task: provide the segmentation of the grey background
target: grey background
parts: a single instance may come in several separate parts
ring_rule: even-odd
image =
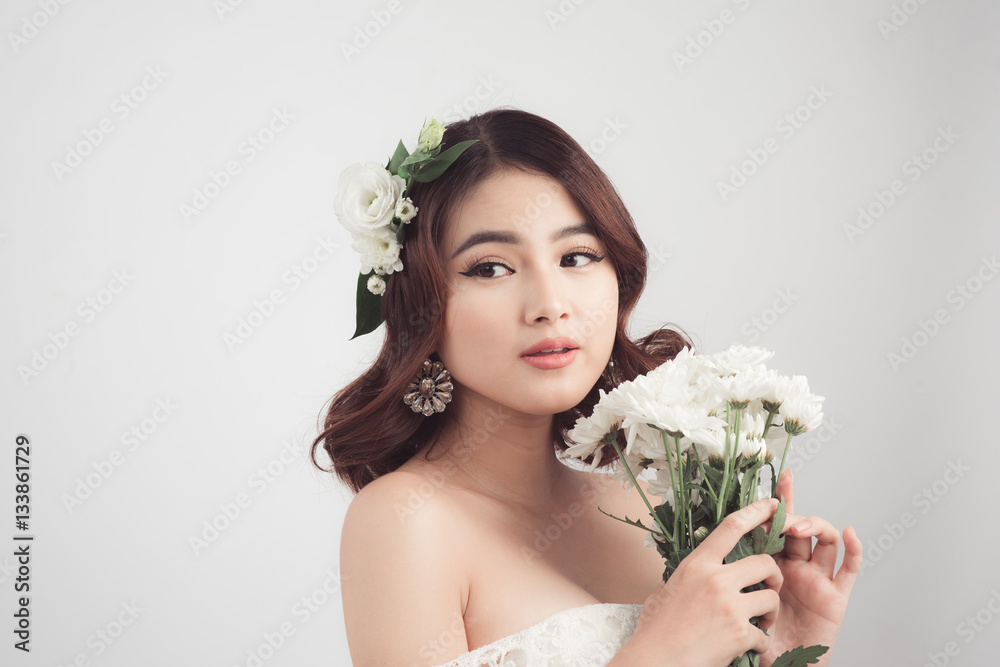
[[[621,192],[651,252],[649,285],[634,319],[635,335],[664,322],[678,323],[709,353],[742,341],[776,350],[771,367],[809,377],[813,390],[827,397],[825,427],[796,443],[797,508],[858,529],[867,556],[835,654],[838,665],[991,664],[1000,646],[1000,583],[995,499],[997,370],[1000,283],[991,264],[1000,246],[997,221],[998,6],[987,1],[691,2],[387,2],[70,2],[9,0],[1,8],[0,251],[2,439],[7,452],[0,477],[4,516],[13,515],[13,441],[20,432],[32,438],[32,653],[12,650],[14,548],[0,547],[1,627],[15,665],[67,665],[80,658],[102,665],[247,665],[273,632],[288,631],[265,665],[349,664],[337,574],[340,527],[350,496],[303,457],[325,401],[374,358],[380,335],[350,342],[357,259],[331,208],[338,173],[351,162],[386,159],[400,138],[412,145],[426,116],[449,120],[505,104],[535,112],[561,125],[587,147]],[[186,221],[180,210],[232,159],[240,169],[202,211]],[[737,191],[723,198],[717,186],[764,144],[776,148]],[[225,341],[274,289],[282,299],[243,343]],[[866,228],[849,229],[897,178],[900,195]],[[243,141],[267,128],[277,110],[292,117],[253,158]],[[82,142],[92,148],[70,172],[54,166]],[[374,34],[357,54],[344,51],[364,30]],[[118,619],[131,621],[109,645],[96,633],[115,632]],[[914,172],[912,157],[926,152],[933,163]],[[209,542],[205,521],[225,527]],[[13,546],[13,518],[0,538]],[[122,438],[135,427],[145,440]]]

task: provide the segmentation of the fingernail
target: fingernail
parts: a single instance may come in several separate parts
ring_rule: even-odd
[[[798,533],[802,533],[812,527],[811,521],[807,520],[803,520],[793,526],[793,530]]]

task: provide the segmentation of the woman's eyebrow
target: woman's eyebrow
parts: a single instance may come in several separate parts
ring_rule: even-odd
[[[461,244],[451,257],[453,259],[463,252],[476,245],[491,242],[514,244],[521,243],[522,237],[516,233],[503,231],[482,231],[472,235]],[[587,234],[594,235],[592,226],[586,223],[581,223],[564,227],[556,231],[551,238],[552,242],[577,234]]]

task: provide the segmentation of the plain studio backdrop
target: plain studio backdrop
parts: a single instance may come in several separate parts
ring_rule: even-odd
[[[0,589],[4,665],[347,665],[349,658],[338,579],[340,529],[351,495],[304,456],[326,400],[374,359],[382,333],[351,341],[358,259],[331,206],[339,172],[356,161],[386,161],[400,138],[412,149],[426,117],[448,121],[504,105],[538,113],[564,128],[586,148],[618,188],[650,251],[648,284],[633,321],[633,335],[669,321],[685,328],[706,353],[740,342],[776,351],[768,366],[808,377],[814,392],[826,396],[824,426],[795,442],[797,510],[857,528],[867,555],[835,653],[837,665],[991,665],[1000,646],[996,473],[997,333],[1000,328],[997,205],[999,8],[986,0],[618,2],[573,0],[340,2],[255,0],[115,1],[7,0],[0,11],[2,108],[0,254],[2,427]],[[14,535],[34,535],[30,568],[30,655],[14,650],[17,570]],[[15,439],[30,438],[30,521],[27,531],[15,529]]]

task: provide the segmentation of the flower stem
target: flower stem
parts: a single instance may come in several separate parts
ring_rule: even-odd
[[[730,452],[730,441],[732,430],[731,403],[727,402],[726,407],[727,416],[726,419],[726,441],[724,447],[724,475],[719,500],[716,507],[716,524],[721,522],[727,502],[730,481],[732,476],[733,462],[735,451],[735,441],[733,444],[733,453]]]
[[[680,514],[682,518],[681,523],[682,530],[681,534],[687,544],[693,547],[690,537],[691,527],[690,522],[683,521],[683,517],[690,512],[687,501],[686,485],[684,477],[683,464],[680,450],[679,437],[675,437],[674,441],[677,454],[678,466],[679,488],[679,498],[681,502],[681,509]],[[679,513],[675,511],[675,516]]]
[[[737,450],[739,442],[738,438],[739,436],[741,425],[742,409],[736,410],[735,425],[733,440],[733,450],[732,463],[734,475],[736,466],[735,461],[737,454]]]
[[[708,490],[709,494],[716,503],[718,502],[718,497],[709,482],[709,478],[705,470],[704,465],[696,448],[692,447],[694,449],[697,462],[705,481],[705,488]]]
[[[780,478],[781,474],[784,469],[786,459],[790,446],[790,444],[793,436],[790,432],[787,437],[777,477],[774,479]]]
[[[664,430],[660,430],[661,438],[663,442],[667,460],[674,500],[674,516],[672,541],[676,547],[678,535],[680,500],[678,489],[677,478],[674,473],[674,469],[667,434]],[[681,463],[678,460],[678,469]]]
[[[772,423],[772,421],[776,412],[769,411],[768,415],[763,431],[762,438],[766,438],[766,436]]]
[[[612,444],[619,458],[634,486],[656,522],[665,538],[668,536],[668,532],[653,509],[646,496],[638,484],[636,479],[626,461],[616,440],[612,440]]]

